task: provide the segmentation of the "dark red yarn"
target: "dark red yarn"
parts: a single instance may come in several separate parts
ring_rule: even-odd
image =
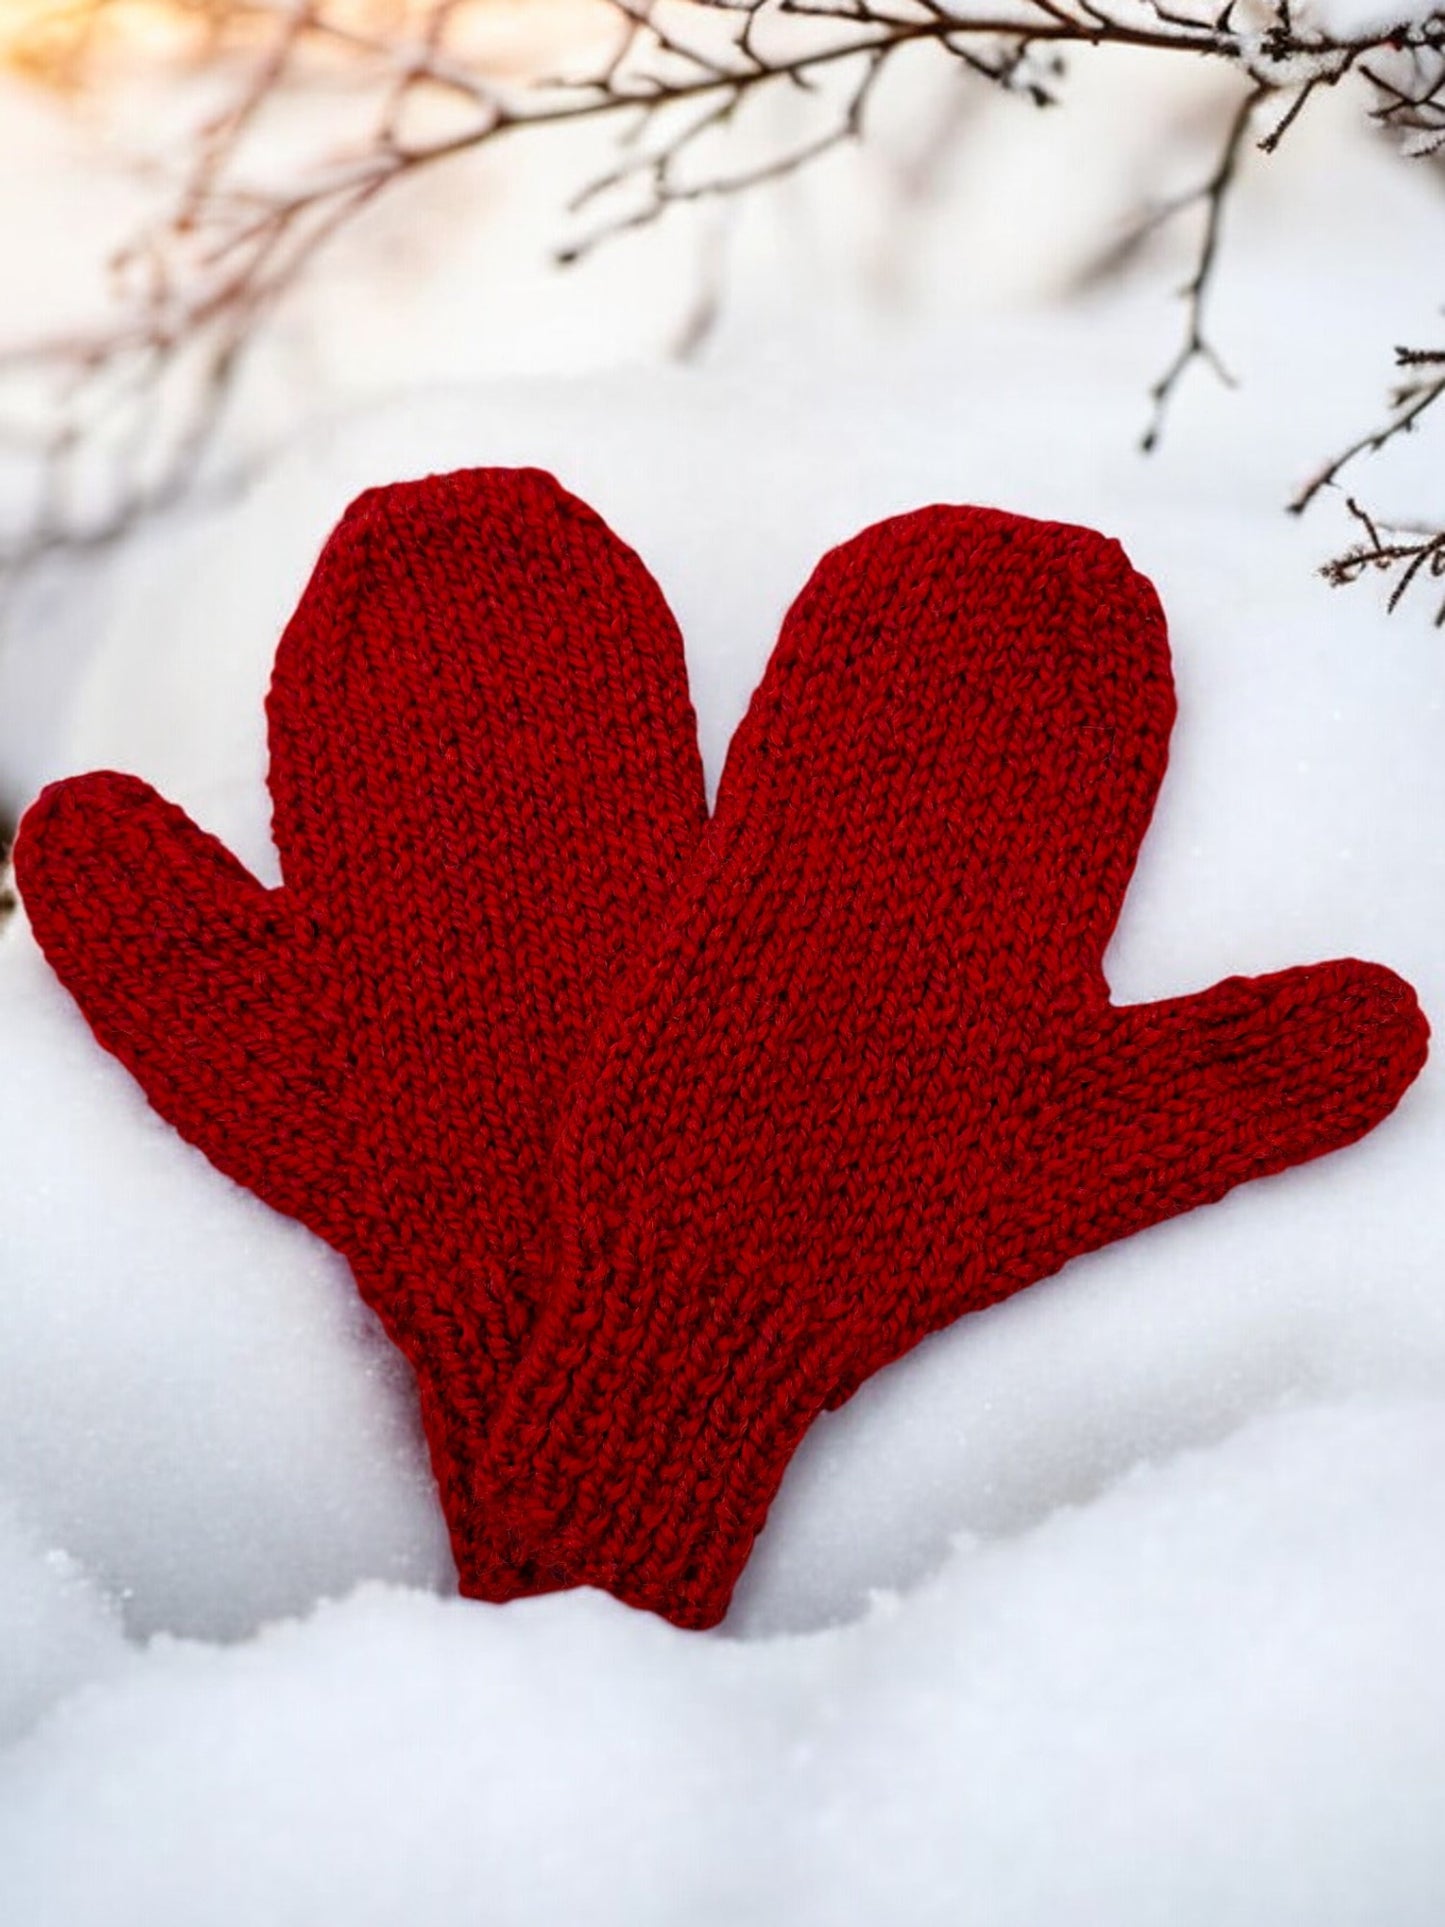
[[[1332,962],[1136,1009],[1112,1009],[1100,965],[1164,769],[1173,702],[1162,613],[1118,546],[1088,532],[971,509],[932,508],[872,528],[825,559],[795,606],[729,758],[715,819],[707,830],[677,629],[638,559],[546,476],[493,470],[363,496],[335,534],[280,649],[269,708],[281,891],[266,892],[213,840],[131,777],[95,776],[47,790],[21,827],[16,870],[38,938],[94,1027],[163,1113],[225,1171],[335,1244],[413,1365],[464,1590],[499,1600],[543,1586],[596,1583],[687,1626],[719,1619],[791,1453],[812,1417],[933,1329],[1056,1270],[1072,1256],[1358,1137],[1391,1109],[1424,1060],[1427,1030],[1409,987],[1377,965]]]
[[[769,669],[732,747],[713,820],[664,920],[605,1021],[558,1146],[560,1269],[493,1429],[498,1502],[552,1583],[593,1583],[690,1627],[719,1620],[793,1450],[813,1416],[936,1328],[1058,1270],[1071,1257],[1359,1137],[1391,1109],[1424,1062],[1427,1028],[1410,988],[1386,969],[1349,960],[1298,969],[1144,1007],[1111,1008],[1101,963],[1164,770],[1174,702],[1162,611],[1117,544],[1089,532],[973,509],[931,508],[878,525],[825,558],[789,615]]]
[[[27,813],[15,849],[16,872],[37,940],[102,1041],[137,1078],[154,1107],[226,1174],[334,1245],[416,1372],[430,1451],[464,1588],[478,1569],[505,1573],[475,1498],[475,1464],[496,1400],[536,1309],[548,1236],[547,1161],[564,1090],[621,961],[659,911],[705,820],[705,796],[679,632],[652,577],[592,512],[540,472],[477,471],[374,491],[356,501],[331,538],[278,650],[268,706],[274,830],[285,886],[267,891],[211,837],[134,777],[102,773],[51,786]]]

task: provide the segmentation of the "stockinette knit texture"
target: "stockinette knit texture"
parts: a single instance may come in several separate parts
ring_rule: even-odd
[[[331,537],[278,650],[268,704],[271,792],[283,887],[268,891],[181,812],[133,777],[102,773],[52,785],[27,813],[15,849],[16,874],[38,942],[103,1043],[131,1070],[154,1107],[221,1170],[334,1245],[416,1373],[427,1440],[464,1590],[482,1567],[492,1590],[510,1572],[476,1500],[475,1462],[497,1399],[536,1311],[549,1239],[547,1160],[564,1090],[622,959],[659,911],[705,820],[705,797],[679,633],[652,577],[593,513],[540,472],[491,470],[443,476],[363,494]]]
[[[1110,1006],[1101,961],[1162,777],[1174,707],[1163,619],[1152,589],[1101,536],[985,510],[934,508],[878,525],[824,559],[794,608],[732,751],[709,827],[677,628],[640,561],[548,476],[481,470],[364,495],[334,535],[279,650],[269,709],[280,890],[264,890],[213,840],[132,777],[97,775],[48,789],[21,826],[16,871],[38,939],[97,1032],[173,1124],[230,1175],[334,1244],[411,1364],[464,1590],[489,1599],[590,1582],[690,1627],[719,1619],[791,1454],[812,1418],[932,1330],[1056,1270],[1072,1256],[1357,1137],[1391,1109],[1424,1060],[1427,1030],[1409,987],[1376,965],[1328,963],[1129,1010]]]
[[[1155,593],[1112,540],[986,510],[935,507],[879,524],[825,558],[789,615],[770,666],[731,748],[713,823],[593,1044],[556,1156],[559,1269],[493,1428],[494,1503],[549,1584],[592,1583],[689,1627],[718,1621],[793,1451],[813,1417],[933,1330],[1056,1271],[1072,1257],[1357,1138],[1390,1111],[1423,1062],[1428,1030],[1410,988],[1386,969],[1349,960],[1310,966],[1134,1008],[1111,1007],[1101,963],[1165,767],[1174,704],[1164,621]]]

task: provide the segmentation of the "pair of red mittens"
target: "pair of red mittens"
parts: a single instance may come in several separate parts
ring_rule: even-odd
[[[1112,1008],[1100,964],[1162,777],[1174,707],[1162,612],[1117,545],[1089,532],[976,509],[930,508],[880,524],[826,556],[790,613],[707,818],[680,638],[655,582],[592,512],[538,472],[474,471],[368,493],[342,519],[281,643],[268,707],[280,890],[266,891],[212,839],[134,778],[98,774],[48,788],[21,825],[15,867],[35,935],[102,1042],[128,1066],[156,1108],[226,1173],[333,1244],[411,1365],[464,1591],[490,1598],[589,1582],[691,1627],[720,1619],[791,1454],[812,1418],[932,1330],[1055,1271],[1073,1256],[1359,1137],[1391,1110],[1424,1061],[1428,1030],[1409,986],[1378,965],[1329,962],[1149,1006]]]

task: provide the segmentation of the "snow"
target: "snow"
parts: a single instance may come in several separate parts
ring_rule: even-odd
[[[814,1428],[720,1635],[688,1636],[587,1593],[490,1608],[457,1599],[405,1375],[330,1253],[224,1180],[155,1118],[52,981],[20,916],[0,939],[0,1919],[25,1926],[580,1921],[1107,1927],[1427,1927],[1445,1916],[1445,1557],[1437,1499],[1445,1478],[1445,1072],[1434,1062],[1396,1115],[1362,1145],[1117,1247],[928,1343]],[[944,216],[923,218],[910,261],[928,295],[907,325],[854,305],[788,317],[818,259],[760,274],[767,223],[741,235],[742,289],[702,364],[495,383],[408,382],[392,401],[313,413],[244,492],[169,515],[89,572],[43,576],[14,608],[0,735],[0,783],[17,803],[53,773],[111,763],[149,776],[271,879],[261,702],[277,633],[328,527],[357,488],[400,474],[483,460],[551,465],[643,551],[681,618],[711,778],[788,602],[821,550],[875,517],[930,499],[988,500],[1118,533],[1169,609],[1181,711],[1165,793],[1107,964],[1121,1001],[1351,951],[1400,968],[1445,1031],[1445,658],[1423,599],[1386,622],[1375,585],[1333,593],[1310,571],[1340,526],[1277,512],[1292,485],[1377,407],[1389,340],[1428,335],[1438,295],[1427,250],[1401,247],[1434,191],[1359,142],[1312,191],[1308,127],[1237,208],[1213,324],[1243,388],[1192,375],[1155,462],[1130,445],[1177,319],[1149,275],[1062,307],[958,312],[971,265]],[[1423,435],[1377,473],[1379,489],[1417,507],[1437,484]],[[1038,161],[1045,196],[1070,154]]]
[[[1295,19],[1343,41],[1378,34],[1391,27],[1422,24],[1440,13],[1436,0],[1306,0],[1306,4],[1295,12]]]
[[[930,1582],[837,1630],[759,1644],[691,1638],[594,1595],[533,1601],[497,1612],[376,1585],[232,1648],[159,1640],[112,1685],[78,1694],[0,1762],[0,1906],[7,1920],[129,1924],[218,1918],[245,1923],[579,1920],[648,1923],[759,1921],[1168,1921],[1182,1927],[1330,1921],[1426,1927],[1439,1918],[1445,1791],[1439,1769],[1445,1683],[1432,1659],[1445,1598],[1435,1495],[1445,1474],[1445,1413],[1436,1401],[1331,1404],[1254,1420],[1217,1448],[1134,1469],[1098,1498],[994,1543],[963,1538]]]
[[[43,1551],[21,1528],[8,1507],[0,1516],[0,1651],[11,1654],[10,1670],[0,1675],[0,1746],[6,1746],[26,1731],[51,1705],[82,1684],[109,1675],[123,1664],[128,1655],[115,1604],[100,1593],[78,1562],[60,1550]]]

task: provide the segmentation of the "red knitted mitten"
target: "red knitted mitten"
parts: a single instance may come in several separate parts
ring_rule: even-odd
[[[15,850],[16,872],[38,941],[102,1043],[125,1063],[157,1110],[227,1175],[318,1233],[350,1261],[359,1289],[417,1372],[425,1427],[464,1590],[500,1584],[472,1474],[494,1404],[532,1318],[549,1235],[547,1161],[563,1091],[622,958],[659,910],[705,819],[705,798],[679,634],[652,577],[591,511],[540,472],[493,470],[443,476],[362,495],[333,534],[279,647],[268,705],[274,829],[285,884],[265,890],[212,838],[134,777],[100,773],[49,787],[26,816]]]
[[[1332,961],[1133,1009],[1111,1007],[1101,962],[1162,776],[1174,707],[1164,623],[1155,594],[1115,544],[1089,532],[974,509],[931,508],[881,524],[826,557],[795,606],[728,760],[716,813],[668,914],[603,1024],[558,1143],[559,1272],[493,1430],[496,1494],[534,1558],[556,1583],[593,1583],[690,1627],[719,1619],[791,1454],[815,1414],[934,1329],[1056,1271],[1072,1257],[1357,1138],[1390,1111],[1423,1063],[1428,1030],[1409,987],[1380,966]]]

